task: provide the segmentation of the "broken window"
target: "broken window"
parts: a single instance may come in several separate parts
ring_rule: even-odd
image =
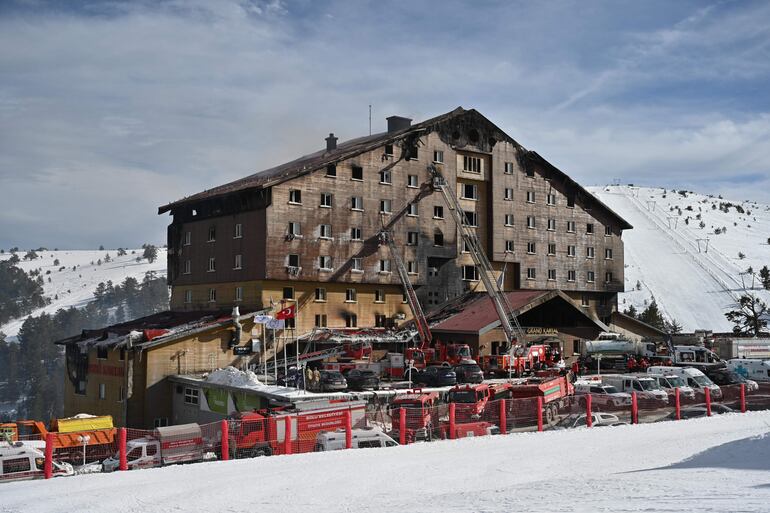
[[[356,180],[363,180],[363,168],[360,166],[353,165],[351,171],[351,179]]]
[[[463,156],[463,170],[469,172],[480,173],[482,170],[481,158],[469,156]]]
[[[297,204],[301,204],[301,190],[290,190],[289,193],[289,203]]]
[[[464,265],[462,269],[463,271],[463,281],[478,281],[479,277],[478,273],[478,269],[473,265]]]
[[[441,206],[434,206],[434,212],[433,217],[437,219],[442,219],[444,218],[443,207]]]
[[[336,165],[334,164],[329,164],[326,169],[326,176],[329,177],[336,177],[337,175]]]

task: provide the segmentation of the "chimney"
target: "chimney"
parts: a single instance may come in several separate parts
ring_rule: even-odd
[[[333,135],[335,134],[331,133],[330,133],[328,137],[325,139],[327,144],[326,148],[328,152],[329,151],[335,150],[337,147],[337,142],[338,138]]]
[[[387,130],[389,134],[390,133],[398,131],[409,128],[413,119],[399,116],[391,116],[387,118],[386,117],[388,126]]]

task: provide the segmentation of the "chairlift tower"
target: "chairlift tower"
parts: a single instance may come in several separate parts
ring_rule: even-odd
[[[708,253],[709,242],[710,238],[698,238],[697,237],[696,242],[698,246],[698,250],[699,254],[701,252]]]

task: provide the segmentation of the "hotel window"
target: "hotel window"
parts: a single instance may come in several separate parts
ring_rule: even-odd
[[[416,245],[418,244],[419,232],[410,231],[408,232],[407,233],[407,245]]]
[[[357,166],[353,165],[351,169],[351,179],[354,180],[362,181],[363,179],[363,169],[361,166]]]
[[[435,232],[434,230],[434,246],[439,247],[443,247],[444,245],[444,239],[443,234],[440,230],[436,230]]]
[[[298,254],[289,254],[287,260],[287,265],[290,267],[294,267],[299,268],[300,266],[300,258]]]
[[[574,270],[568,270],[567,273],[567,281],[571,282],[575,282],[576,280],[576,271]]]
[[[354,196],[352,197],[351,198],[351,209],[354,210],[362,211],[363,209],[363,201],[362,197],[358,197]]]
[[[332,228],[330,224],[321,224],[320,227],[320,238],[325,239],[331,239],[332,237]]]
[[[336,165],[334,164],[328,164],[326,170],[326,176],[329,177],[336,177],[337,175]]]
[[[527,245],[527,253],[530,254],[535,254],[536,252],[536,243],[534,242],[528,242]]]
[[[551,231],[555,231],[556,229],[556,220],[554,219],[548,219],[547,226],[547,230]]]
[[[380,183],[383,184],[391,184],[392,182],[391,170],[383,170],[379,172],[380,178]]]
[[[332,270],[332,260],[331,256],[330,256],[322,255],[324,256],[319,256],[319,269],[322,270]]]
[[[547,254],[550,255],[555,255],[556,253],[556,244],[554,243],[549,243],[548,246],[548,250]]]
[[[188,260],[185,260],[184,269],[184,274],[190,274],[191,272],[191,262],[188,258]]]
[[[433,155],[433,162],[438,163],[443,163],[444,161],[444,152],[441,150],[434,150]]]
[[[549,269],[548,272],[548,278],[546,278],[550,281],[555,281],[556,279],[556,270],[554,269]]]
[[[390,272],[391,270],[390,264],[390,260],[386,259],[382,259],[380,260],[379,261],[379,272],[386,273]]]
[[[383,314],[375,314],[375,327],[383,328],[386,327],[387,323],[387,316]]]
[[[513,162],[505,162],[504,169],[504,173],[507,174],[513,174]]]
[[[350,236],[352,241],[358,241],[362,240],[362,233],[361,228],[357,227],[353,227],[350,231]]]
[[[418,176],[416,175],[408,175],[407,178],[407,187],[413,188],[417,188],[418,186]]]
[[[239,286],[235,288],[235,301],[237,302],[241,302],[243,298],[243,287]]]
[[[320,196],[320,206],[324,208],[331,208],[333,204],[333,195],[330,193],[321,193]]]
[[[208,234],[208,242],[212,242],[216,240],[216,228],[212,226],[213,227],[209,227]]]
[[[433,277],[437,277],[439,273],[438,270],[438,268],[431,266],[432,267],[428,267],[428,276]]]
[[[363,272],[362,258],[360,257],[355,257],[352,259],[352,263],[351,270],[355,272]]]
[[[393,148],[393,144],[389,144],[384,146],[384,154],[388,156],[392,156],[394,155]]]
[[[470,265],[463,265],[463,281],[478,281],[479,279],[478,270],[476,266]]]
[[[463,158],[463,170],[469,172],[480,173],[482,169],[481,159],[477,157],[465,156]]]
[[[119,402],[123,402],[125,399],[125,388],[122,386],[120,386],[119,389],[118,397],[117,401]]]
[[[282,299],[289,300],[293,300],[295,296],[293,287],[283,287],[282,292]]]
[[[530,280],[535,280],[536,278],[536,269],[534,268],[527,268],[527,279]]]
[[[611,283],[613,280],[613,273],[611,272],[606,272],[605,275],[605,283]]]
[[[532,166],[527,166],[526,171],[526,176],[532,178],[534,178],[535,174],[534,169]]]
[[[513,226],[514,224],[514,218],[513,214],[505,214],[505,226]]]
[[[513,189],[511,188],[505,188],[504,193],[504,199],[510,201],[514,200],[513,199]]]
[[[586,307],[588,307],[590,303],[589,297],[588,294],[582,294],[581,297],[581,306]]]
[[[407,261],[407,270],[408,274],[418,274],[418,268],[417,261],[413,261],[409,260],[411,261]]]
[[[301,198],[301,190],[290,190],[289,193],[289,203],[296,204],[300,204],[302,203]]]
[[[413,144],[405,148],[405,156],[407,160],[417,160],[419,155],[418,148],[416,144]]]
[[[462,249],[462,253],[469,253],[470,251],[470,246],[466,240],[463,240]]]
[[[185,294],[184,302],[190,304],[188,303],[192,303],[192,290],[187,290],[186,289]]]
[[[315,317],[315,327],[317,327],[322,328],[327,327],[327,315],[325,314],[316,314]]]
[[[469,211],[465,211],[464,214],[464,224],[467,226],[474,227],[478,226],[477,221],[478,223],[478,217],[476,212]]]
[[[380,213],[391,213],[391,200],[389,199],[382,199],[384,200],[380,200]]]
[[[376,289],[375,291],[375,295],[374,302],[377,303],[384,303],[385,301],[385,293],[383,289]]]
[[[186,233],[185,231],[184,245],[186,246],[191,245],[191,233],[192,232],[188,231]]]
[[[301,226],[299,222],[289,222],[288,225],[288,235],[295,237],[300,236],[301,234]]]
[[[613,253],[611,248],[605,248],[605,259],[612,259],[613,257]]]
[[[575,196],[572,194],[571,194],[567,196],[567,207],[570,208],[574,208],[575,204]]]
[[[586,281],[590,283],[596,282],[595,281],[595,275],[594,271],[587,271],[587,276]]]
[[[418,216],[418,204],[416,203],[410,203],[407,208],[407,215],[410,216],[414,217]]]
[[[346,326],[347,327],[351,328],[357,327],[357,316],[356,314],[348,313],[349,314],[345,314]]]
[[[209,302],[216,302],[216,289],[214,288],[209,288],[208,299]]]
[[[242,269],[242,255],[237,253],[234,257],[234,265],[233,270],[238,270]]]
[[[214,257],[210,257],[208,261],[208,265],[207,272],[212,272],[216,271],[216,266],[215,259]]]
[[[97,349],[97,357],[98,359],[107,360],[109,356],[108,354],[108,350],[107,348],[102,346],[98,346]]]
[[[350,288],[346,289],[346,302],[356,302],[357,300],[357,296],[356,289],[354,288]]]
[[[567,221],[567,232],[572,233],[573,233],[576,231],[575,226],[575,221]]]
[[[510,240],[506,240],[505,243],[505,252],[508,253],[513,253],[514,251],[514,241]]]
[[[535,201],[535,192],[533,191],[527,191],[526,194],[526,202],[529,203],[534,203]]]
[[[590,223],[589,222],[586,226],[586,234],[593,234],[594,232],[594,224]]]
[[[547,203],[548,205],[555,206],[556,204],[556,195],[552,193],[548,193],[550,194],[547,194]]]
[[[535,229],[536,225],[536,220],[534,216],[528,216],[527,219],[527,228],[530,229]]]
[[[612,227],[610,226],[605,226],[605,236],[611,236],[612,234]]]
[[[315,291],[315,301],[320,302],[325,302],[327,297],[325,288],[316,288]]]
[[[242,224],[237,222],[234,226],[234,234],[233,238],[242,238]]]
[[[567,248],[567,256],[570,257],[575,257],[576,255],[576,246],[574,245],[568,245]]]
[[[434,206],[433,218],[436,219],[442,219],[444,218],[443,207],[441,206]]]
[[[462,193],[461,198],[465,199],[478,200],[478,189],[476,184],[462,184]]]
[[[594,247],[586,247],[586,258],[591,259],[593,259],[595,256],[595,252]]]

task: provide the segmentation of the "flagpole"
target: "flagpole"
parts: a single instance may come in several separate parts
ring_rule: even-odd
[[[266,383],[268,376],[267,367],[267,348],[266,331],[266,327],[264,323],[262,323],[262,338],[263,343],[262,345],[263,351],[264,377]]]
[[[287,350],[286,344],[285,325],[285,320],[284,322],[284,329],[282,330],[283,340],[284,363],[284,376],[286,377],[288,374]]]
[[[278,370],[277,363],[277,345],[275,333],[275,328],[272,328],[272,338],[274,350],[274,376],[276,386],[277,384],[277,368]]]

